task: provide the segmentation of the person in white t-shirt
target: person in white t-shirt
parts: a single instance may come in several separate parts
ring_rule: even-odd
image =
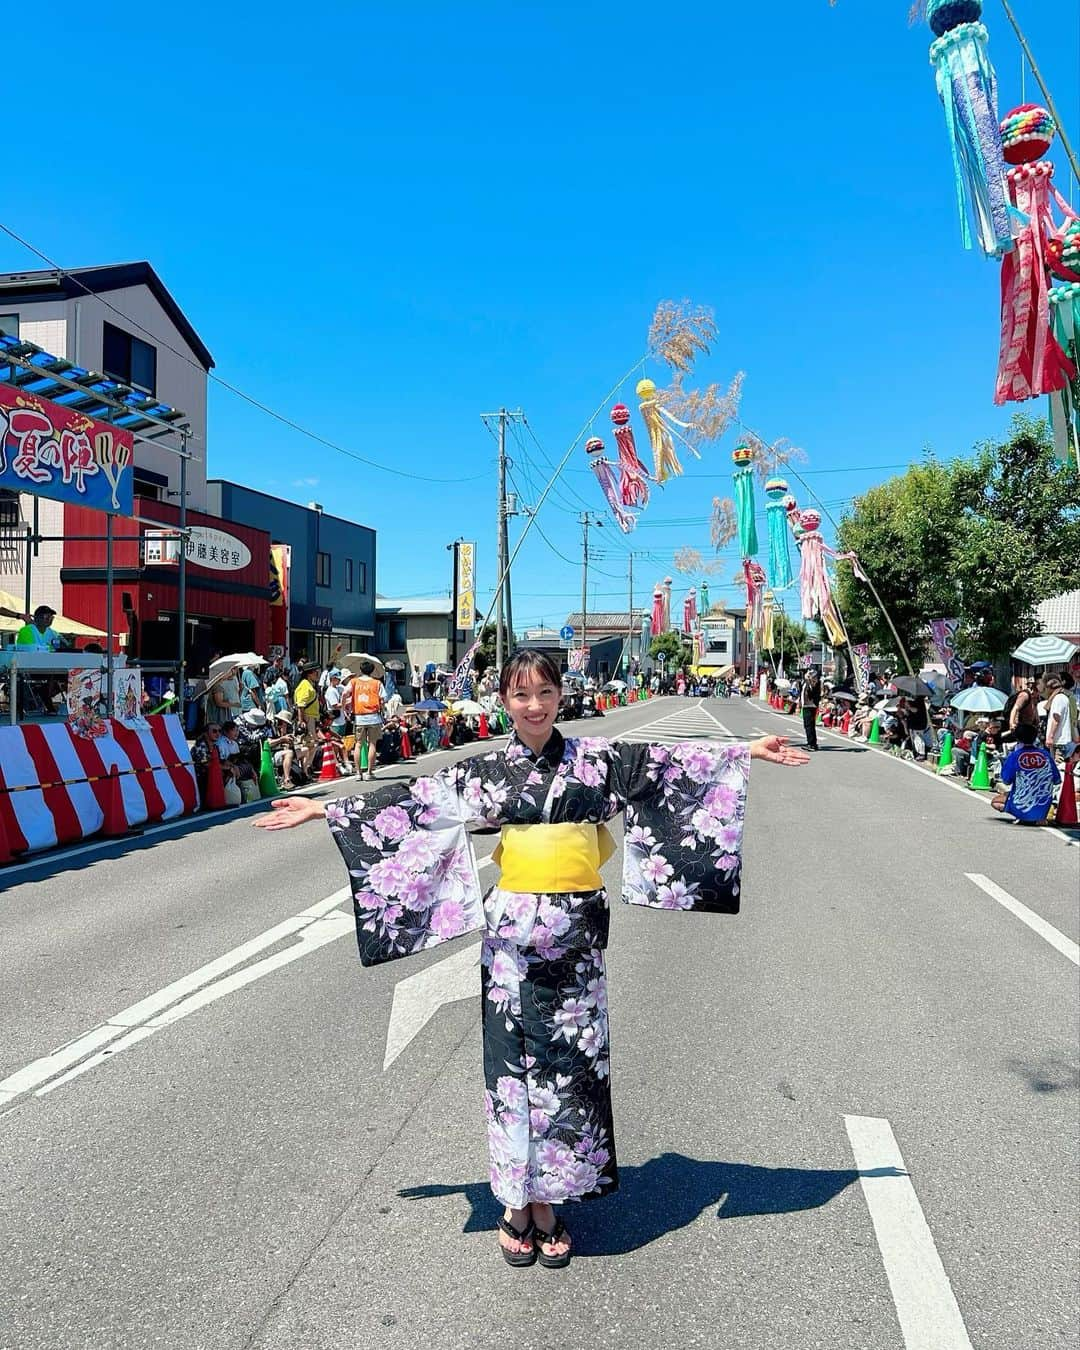
[[[1065,759],[1069,760],[1077,749],[1076,709],[1071,687],[1066,690],[1064,677],[1055,675],[1048,678],[1045,686],[1047,697],[1047,717],[1046,746],[1051,752],[1060,751]]]
[[[327,685],[324,692],[324,702],[327,714],[331,716],[334,730],[340,735],[345,725],[345,715],[343,707],[343,695],[341,687],[341,671],[335,668],[329,672]]]

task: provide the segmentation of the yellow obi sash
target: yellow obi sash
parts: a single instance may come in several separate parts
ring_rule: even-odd
[[[589,823],[559,823],[503,826],[500,841],[492,857],[501,870],[500,888],[507,891],[530,893],[557,893],[594,891],[601,888],[600,866],[615,852],[614,842],[605,826]]]

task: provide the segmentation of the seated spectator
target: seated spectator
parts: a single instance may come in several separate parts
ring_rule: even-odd
[[[214,749],[218,754],[223,778],[223,782],[240,781],[240,766],[238,761],[232,759],[232,754],[239,747],[222,736],[222,727],[216,724],[208,724],[191,748],[192,762],[195,770],[201,798],[205,800],[208,768]]]
[[[250,744],[242,748],[242,734],[237,721],[230,719],[221,725],[218,746],[223,760],[227,759],[231,766],[235,768],[235,775],[238,782],[257,780],[256,768],[251,759]]]
[[[1044,824],[1054,800],[1054,788],[1060,781],[1060,774],[1052,754],[1044,747],[1036,744],[1037,726],[1022,722],[1015,727],[1016,745],[1002,766],[998,791],[991,801],[993,809],[1012,815],[1019,824]]]
[[[292,714],[286,709],[277,713],[274,718],[274,724],[266,741],[272,751],[275,771],[279,777],[283,789],[287,791],[296,787],[299,774],[295,761],[296,756],[294,739],[292,733]]]

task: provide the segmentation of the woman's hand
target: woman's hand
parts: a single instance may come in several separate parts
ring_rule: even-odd
[[[786,737],[776,736],[764,736],[749,743],[751,759],[761,759],[787,766],[799,766],[809,763],[809,755],[804,751],[790,746]]]
[[[254,822],[255,827],[268,830],[279,830],[293,828],[311,820],[323,818],[325,814],[324,806],[307,798],[291,797],[274,800],[271,804],[271,813],[262,816]]]

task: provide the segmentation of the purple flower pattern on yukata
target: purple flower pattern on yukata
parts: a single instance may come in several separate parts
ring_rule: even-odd
[[[611,1193],[618,1185],[611,1107],[605,954],[610,918],[607,893],[543,894],[493,890],[482,896],[465,829],[468,823],[503,825],[606,821],[625,811],[623,900],[658,909],[738,911],[740,850],[749,761],[747,746],[617,744],[594,738],[564,740],[557,731],[540,757],[513,739],[506,750],[487,753],[405,786],[394,785],[328,806],[327,819],[352,878],[360,955],[366,965],[394,959],[473,931],[485,930],[481,951],[485,1100],[493,1191],[502,1202],[519,1208],[530,1200],[556,1202]]]

